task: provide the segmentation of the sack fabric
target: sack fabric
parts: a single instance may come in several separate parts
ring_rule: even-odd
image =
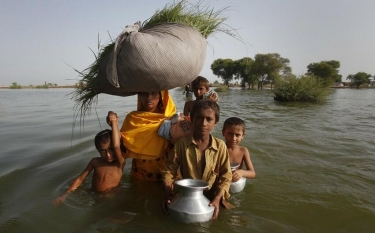
[[[192,82],[200,73],[204,65],[206,54],[206,40],[197,30],[187,25],[176,23],[165,23],[151,27],[147,29],[138,31],[139,25],[136,24],[128,27],[118,36],[114,49],[107,57],[103,59],[103,64],[99,64],[99,80],[98,93],[104,93],[122,96],[126,96],[142,92],[166,90],[185,85]]]

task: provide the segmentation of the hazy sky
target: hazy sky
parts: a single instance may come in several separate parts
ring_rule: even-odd
[[[209,65],[217,58],[230,58],[234,60],[246,57],[254,58],[256,53],[278,53],[283,57],[289,59],[293,74],[306,74],[308,64],[325,60],[338,60],[341,64],[340,73],[345,81],[347,76],[361,71],[375,75],[375,0],[229,0],[202,1],[217,10],[230,6],[223,14],[228,17],[226,23],[236,30],[246,43],[242,43],[227,35],[219,33],[209,37],[206,62],[201,74],[212,82],[219,79],[213,75]],[[109,41],[108,32],[114,39],[126,26],[139,20],[143,22],[157,10],[163,8],[171,0],[118,0],[114,1],[54,0],[17,0],[9,1],[1,0],[0,15],[0,85],[10,86],[14,81],[21,85],[40,85],[46,82],[60,85],[73,84],[80,78],[73,69],[83,70],[94,61],[94,56],[89,48],[97,52],[98,35],[103,44]],[[191,0],[195,4],[197,0]]]

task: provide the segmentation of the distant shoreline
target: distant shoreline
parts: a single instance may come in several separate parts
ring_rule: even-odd
[[[12,88],[9,86],[0,86],[0,89],[51,89],[68,88],[75,88],[78,86],[74,85],[62,85],[60,86],[51,86],[47,87],[33,86],[21,86],[21,88]],[[340,89],[356,89],[355,87],[345,86],[332,86],[329,88]],[[361,87],[358,89],[369,88],[375,88],[372,86],[368,87]],[[210,86],[213,87],[215,87],[215,85]],[[237,86],[235,87],[239,87],[241,86]]]
[[[60,86],[50,86],[46,87],[30,86],[20,86],[22,87],[17,89],[47,89],[64,88],[76,88],[76,85],[64,85]],[[0,89],[13,89],[9,86],[0,86]],[[17,88],[12,88],[15,89]]]

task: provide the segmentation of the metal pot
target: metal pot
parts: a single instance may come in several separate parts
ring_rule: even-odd
[[[183,179],[181,180],[175,181],[175,184],[179,186],[180,191],[171,201],[168,208],[169,210],[169,215],[173,217],[176,220],[181,222],[188,223],[206,222],[210,220],[214,212],[214,207],[209,206],[210,201],[203,195],[203,190],[208,187],[208,182],[202,180],[188,179]]]
[[[246,184],[246,178],[242,177],[241,179],[235,182],[231,182],[230,188],[229,191],[231,194],[241,192],[244,188]],[[232,172],[236,170],[240,165],[240,163],[230,163],[231,169]]]
[[[247,178],[243,177],[242,178],[235,182],[231,182],[230,188],[229,191],[231,194],[241,192],[244,188],[246,184],[246,179]]]

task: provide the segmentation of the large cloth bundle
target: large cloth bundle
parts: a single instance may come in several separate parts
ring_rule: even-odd
[[[139,30],[140,25],[137,24],[127,27],[117,38],[113,49],[103,60],[99,65],[98,82],[97,92],[121,96],[126,96],[142,92],[166,90],[185,85],[191,82],[198,76],[202,69],[205,61],[206,53],[206,40],[197,30],[187,25],[176,23],[162,23],[143,30]]]

